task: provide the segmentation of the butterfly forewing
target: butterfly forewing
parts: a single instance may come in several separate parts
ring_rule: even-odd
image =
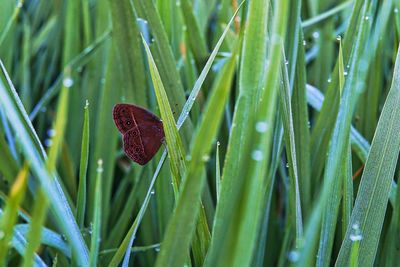
[[[146,164],[157,152],[163,142],[164,136],[163,125],[159,118],[147,110],[132,104],[118,104],[114,106],[113,113],[114,121],[119,131],[123,134],[124,150],[128,157],[134,161],[142,165]]]

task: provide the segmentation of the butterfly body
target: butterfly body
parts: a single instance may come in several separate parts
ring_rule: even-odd
[[[131,104],[116,104],[113,109],[113,116],[116,126],[123,136],[123,144],[126,155],[131,159],[141,165],[144,165],[153,158],[159,149],[164,139],[164,134],[162,121],[156,116],[147,110],[138,106]]]

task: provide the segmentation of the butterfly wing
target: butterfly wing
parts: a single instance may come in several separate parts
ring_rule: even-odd
[[[158,120],[159,121],[150,121],[139,124],[139,130],[141,134],[141,140],[143,144],[145,153],[148,156],[149,160],[155,155],[161,146],[164,139],[164,134],[162,122]]]
[[[114,122],[118,129],[122,134],[124,134],[128,131],[134,128],[135,124],[134,123],[133,117],[134,111],[135,109],[133,105],[127,104],[118,104],[114,106],[113,111],[113,116]]]
[[[128,157],[141,165],[146,164],[158,151],[163,141],[164,137],[163,125],[159,118],[147,110],[135,105],[127,104],[117,104],[113,110],[113,114],[115,123],[120,132],[124,135],[123,139],[124,143],[124,150]]]
[[[146,154],[145,155],[144,147],[141,141],[139,132],[138,128],[134,128],[125,133],[123,137],[123,142],[124,150],[127,156],[132,160],[136,162],[141,165],[145,165],[150,159],[149,160]]]

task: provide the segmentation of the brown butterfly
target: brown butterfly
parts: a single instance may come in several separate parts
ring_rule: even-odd
[[[141,165],[144,165],[153,158],[159,149],[164,139],[164,134],[162,121],[156,116],[148,110],[132,104],[116,104],[113,109],[113,115],[114,121],[118,129],[123,134],[124,151],[129,158]]]

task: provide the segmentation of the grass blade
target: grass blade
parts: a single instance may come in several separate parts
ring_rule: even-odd
[[[173,216],[170,221],[167,228],[164,240],[162,244],[160,253],[157,259],[156,266],[181,266],[185,263],[186,255],[184,252],[189,250],[190,245],[199,209],[199,203],[204,181],[203,166],[212,146],[213,141],[217,132],[223,114],[224,104],[228,96],[236,62],[236,53],[233,53],[231,58],[225,66],[222,74],[215,87],[205,110],[201,125],[197,131],[193,143],[191,151],[187,175],[183,183],[181,192]]]
[[[98,165],[96,183],[95,194],[94,207],[92,233],[91,240],[90,259],[89,266],[93,267],[97,266],[98,256],[100,246],[101,236],[100,238],[101,232],[101,223],[102,199],[102,175],[103,171],[102,160],[98,160]]]
[[[0,219],[0,233],[2,233],[2,237],[0,240],[0,264],[5,265],[6,261],[6,257],[12,237],[13,233],[13,229],[17,220],[18,212],[18,208],[23,199],[25,193],[27,181],[28,172],[29,168],[27,164],[25,164],[24,168],[20,171],[17,178],[14,184],[11,189],[5,210],[3,214]]]
[[[378,245],[390,190],[400,149],[400,137],[398,134],[400,130],[400,109],[398,108],[400,104],[400,48],[399,48],[395,64],[392,83],[391,87],[381,114],[365,167],[361,180],[360,188],[358,193],[348,229],[337,259],[337,264],[344,264],[348,261],[350,248],[354,240],[351,239],[352,232],[351,227],[358,224],[360,228],[360,233],[362,237],[358,259],[358,264],[371,267],[374,261]]]

